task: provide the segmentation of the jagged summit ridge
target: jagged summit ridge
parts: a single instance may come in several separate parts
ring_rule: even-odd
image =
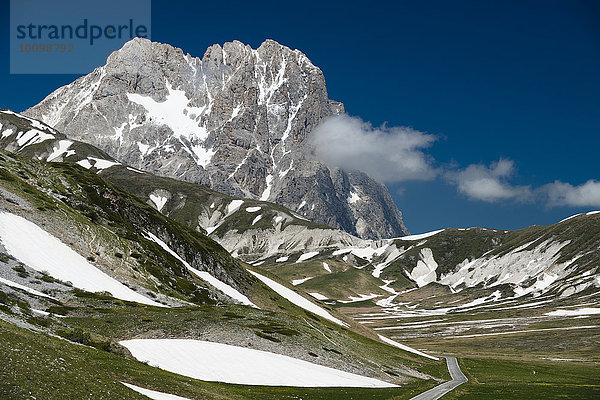
[[[323,74],[301,51],[291,49],[272,40],[266,40],[256,49],[237,41],[209,47],[201,59],[192,56],[173,46],[135,38],[109,56],[106,65],[60,89],[24,113],[41,120],[73,138],[94,144],[118,160],[153,173],[205,185],[228,194],[276,202],[294,210],[312,220],[334,226],[366,238],[378,238],[400,236],[407,233],[401,215],[384,186],[362,173],[331,169],[306,155],[307,136],[324,118],[345,112],[342,104],[329,99]]]

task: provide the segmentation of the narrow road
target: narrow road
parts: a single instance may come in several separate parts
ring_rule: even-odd
[[[436,400],[460,385],[468,381],[467,377],[461,371],[456,358],[447,356],[449,357],[444,357],[446,360],[448,369],[450,373],[452,380],[441,384],[410,399],[411,400]]]

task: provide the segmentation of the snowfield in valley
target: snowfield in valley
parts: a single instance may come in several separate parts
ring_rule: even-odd
[[[395,385],[379,380],[358,375],[278,354],[236,346],[190,339],[134,339],[119,342],[130,351],[135,358],[165,370],[200,380],[250,385],[313,387],[395,387]]]
[[[560,309],[556,310],[546,313],[546,315],[551,316],[579,316],[596,315],[600,314],[600,308],[590,307],[584,307],[586,308],[573,309],[569,310],[565,309]]]

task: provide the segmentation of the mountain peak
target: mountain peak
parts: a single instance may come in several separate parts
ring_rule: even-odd
[[[201,59],[185,54],[180,48],[136,37],[110,55],[105,66],[56,91],[42,102],[24,113],[42,120],[77,140],[90,142],[122,162],[152,173],[201,184],[231,195],[275,202],[297,211],[304,217],[367,238],[397,237],[408,233],[386,187],[363,174],[329,169],[306,153],[308,135],[324,118],[344,112],[342,104],[329,99],[323,74],[303,53],[267,38],[256,50],[238,40],[210,46]],[[348,202],[350,191],[361,194],[361,202]]]

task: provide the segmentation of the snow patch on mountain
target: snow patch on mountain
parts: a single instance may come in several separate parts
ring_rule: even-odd
[[[92,157],[88,157],[88,160],[94,161],[93,167],[97,169],[99,171],[98,172],[104,169],[106,169],[116,165],[120,165],[120,163],[103,159]]]
[[[86,169],[90,169],[92,168],[92,164],[87,159],[83,159],[78,161],[75,163],[81,166]]]
[[[421,234],[402,236],[404,237],[399,237],[398,239],[407,241],[420,240],[433,236],[445,230],[446,229],[439,229],[441,230],[437,230]]]
[[[46,162],[50,162],[62,156],[64,158],[68,157],[71,155],[75,154],[75,150],[69,150],[70,147],[74,142],[70,140],[60,140],[54,145],[53,152],[47,157]]]
[[[8,286],[19,289],[34,295],[47,298],[54,299],[54,298],[41,292],[36,290],[20,284],[1,277],[0,278],[0,283],[1,283]]]
[[[145,109],[148,118],[152,123],[162,125],[169,127],[176,136],[185,138],[189,140],[197,140],[204,141],[208,136],[207,130],[199,125],[197,118],[193,118],[191,115],[200,116],[205,108],[193,107],[189,106],[190,100],[186,95],[185,91],[174,89],[168,80],[164,80],[168,92],[164,101],[158,102],[151,97],[133,93],[127,93],[126,95],[129,100],[141,106]]]
[[[244,200],[238,200],[240,199],[236,200],[232,200],[228,206],[227,209],[227,214],[229,215],[233,213],[239,209],[244,202]]]
[[[156,207],[156,209],[160,212],[168,200],[169,199],[165,196],[161,196],[157,194],[152,194],[152,192],[149,196],[150,200],[153,202]]]
[[[361,200],[360,196],[355,192],[351,191],[349,197],[348,196],[347,201],[349,204],[353,204]]]
[[[293,280],[291,282],[294,287],[295,286],[299,285],[315,277],[308,277],[306,278],[299,279]]]
[[[3,139],[8,137],[12,135],[16,132],[14,129],[10,128],[5,130],[2,132],[2,137]]]
[[[404,247],[398,248],[394,246],[390,246],[391,250],[389,250],[387,255],[384,261],[377,264],[374,268],[372,275],[377,278],[380,278],[382,272],[386,268],[395,260],[403,254],[414,247],[411,246],[405,250]]]
[[[334,251],[332,255],[336,256],[345,254],[350,253],[358,257],[365,259],[369,261],[375,256],[379,256],[384,253],[387,249],[389,245],[388,241],[383,245],[379,246],[374,242],[365,242],[370,245],[363,247],[354,247],[344,248]]]
[[[410,278],[415,281],[418,286],[421,287],[435,281],[437,277],[436,272],[438,265],[433,256],[433,251],[429,248],[422,248],[420,254],[420,260],[418,260],[416,267],[412,270],[410,274]]]
[[[17,136],[17,143],[21,148],[21,149],[34,144],[41,143],[47,140],[54,139],[56,137],[52,134],[46,133],[36,129],[32,129],[27,131],[19,132]]]
[[[120,163],[108,160],[106,160],[94,157],[88,157],[85,159],[81,159],[75,163],[87,169],[95,168],[98,172],[116,165],[120,165]]]
[[[319,254],[319,251],[313,251],[311,252],[305,253],[300,256],[296,262],[296,263],[300,263],[304,261],[308,260],[314,257]]]
[[[520,296],[536,291],[542,292],[550,286],[556,280],[568,275],[569,263],[562,265],[556,265],[556,261],[560,255],[560,250],[570,243],[570,240],[559,242],[547,240],[526,251],[534,242],[526,243],[505,254],[479,258],[471,261],[466,260],[457,270],[440,277],[439,283],[450,286],[455,290],[461,285],[472,287],[483,283],[485,287],[492,287],[500,284],[507,283],[515,285],[515,293]],[[536,283],[526,284],[530,278],[536,278]]]
[[[559,221],[558,223],[561,223],[576,217],[582,215],[582,213],[577,213],[579,214],[575,214],[565,218]]]
[[[184,90],[178,90],[173,88],[168,80],[165,79],[167,94],[164,101],[158,102],[151,97],[133,93],[126,93],[127,97],[130,101],[143,107],[150,122],[154,124],[167,126],[180,141],[183,145],[185,150],[193,157],[197,164],[205,168],[210,162],[215,153],[213,150],[202,145],[208,137],[209,133],[206,128],[200,125],[199,120],[201,115],[206,111],[206,107],[194,107],[189,105],[190,101]],[[148,148],[150,146],[142,148],[138,142],[143,157],[150,152]]]
[[[358,302],[368,300],[370,300],[380,296],[382,296],[378,294],[371,293],[369,294],[358,294],[358,296],[348,296],[349,300],[337,300],[341,303],[346,303],[344,304]]]

